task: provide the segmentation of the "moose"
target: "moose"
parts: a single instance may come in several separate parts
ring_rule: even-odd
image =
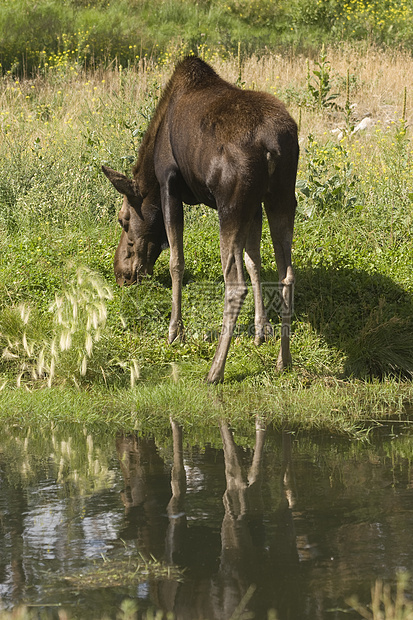
[[[255,309],[255,344],[261,344],[271,329],[264,305],[260,275],[261,261],[262,203],[266,211],[275,255],[281,291],[281,346],[276,369],[281,370],[291,365],[290,332],[294,277],[291,261],[291,249],[296,206],[295,187],[299,150],[296,124],[280,101],[268,93],[241,89],[221,78],[211,66],[197,56],[188,56],[178,63],[164,90],[141,143],[132,179],[103,165],[102,170],[117,190],[124,196],[118,218],[122,231],[114,262],[115,277],[119,285],[137,283],[146,275],[152,274],[154,264],[163,249],[169,246],[172,289],[172,308],[169,329],[169,343],[183,335],[181,304],[184,268],[183,203],[190,205],[202,203],[217,210],[220,230],[220,253],[225,286],[225,297],[222,328],[213,362],[207,378],[209,384],[223,381],[226,360],[236,322],[247,291],[243,268],[243,255],[253,290]]]

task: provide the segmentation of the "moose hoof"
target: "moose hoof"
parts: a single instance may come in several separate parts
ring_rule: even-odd
[[[172,328],[169,329],[168,342],[170,344],[171,344],[176,341],[181,342],[185,340],[184,330],[182,325]]]
[[[224,380],[224,372],[216,372],[211,369],[206,379],[206,382],[211,385],[215,385],[223,382]]]
[[[273,329],[270,323],[266,322],[258,329],[256,329],[255,334],[254,343],[257,347],[258,346],[262,344],[272,336],[273,336]]]
[[[277,360],[276,369],[277,372],[281,372],[291,368],[292,364],[292,358],[290,353],[288,353],[285,360],[283,357],[281,351],[280,352]]]

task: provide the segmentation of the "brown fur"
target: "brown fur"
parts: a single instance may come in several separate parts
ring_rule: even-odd
[[[183,202],[190,204],[204,203],[219,211],[221,258],[226,288],[222,332],[208,380],[214,382],[223,380],[226,357],[238,314],[247,291],[242,266],[243,250],[254,293],[256,342],[261,343],[269,327],[262,299],[260,280],[260,245],[263,202],[268,217],[276,258],[279,278],[283,285],[282,334],[278,367],[282,368],[290,364],[289,337],[294,275],[291,264],[291,246],[296,203],[295,185],[298,157],[297,126],[282,103],[267,93],[241,90],[220,78],[212,68],[197,57],[186,57],[176,68],[164,91],[141,145],[132,180],[108,168],[102,169],[114,185],[125,197],[119,217],[123,230],[115,258],[115,273],[118,283],[131,283],[152,272],[154,262],[168,241],[171,249],[170,266],[172,281],[172,311],[169,332],[170,342],[182,334],[181,297],[184,266],[183,243]]]

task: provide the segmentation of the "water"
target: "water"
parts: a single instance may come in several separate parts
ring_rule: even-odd
[[[398,571],[413,571],[413,446],[410,432],[400,424],[366,443],[328,437],[311,438],[270,432],[251,423],[251,433],[238,436],[224,424],[203,439],[187,435],[175,424],[160,437],[138,434],[116,438],[69,429],[39,433],[4,428],[0,435],[0,597],[5,608],[24,603],[55,619],[61,606],[76,618],[100,618],[105,614],[115,618],[123,599],[134,599],[141,613],[148,609],[164,609],[183,619],[276,618],[286,620],[359,618],[346,601],[355,594],[364,605],[371,600],[370,588],[378,577],[393,585]],[[146,573],[134,571],[146,558]],[[237,607],[244,615],[233,615]]]

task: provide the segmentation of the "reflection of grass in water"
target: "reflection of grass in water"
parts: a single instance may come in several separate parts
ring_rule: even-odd
[[[84,589],[108,587],[124,587],[144,582],[150,579],[163,580],[182,581],[183,577],[183,571],[175,566],[168,565],[159,561],[152,556],[149,558],[140,555],[137,559],[130,558],[124,559],[110,559],[104,558],[103,561],[86,572],[73,575],[65,576],[65,581],[69,584],[77,589]]]
[[[149,610],[145,612],[140,612],[135,601],[130,599],[126,599],[121,603],[119,612],[116,615],[116,620],[137,620],[138,616],[142,620],[160,620],[164,617],[163,611]],[[46,620],[50,618],[50,614],[44,610],[47,606],[42,605],[43,610],[38,607],[31,609],[24,606],[16,608],[11,611],[0,611],[0,620]],[[73,616],[64,609],[59,609],[58,614],[59,620],[70,620],[79,616]],[[99,620],[98,616],[92,615],[89,620]],[[173,620],[174,614],[168,614],[167,619]],[[108,616],[104,615],[101,620],[108,620]],[[54,605],[50,607],[56,607]]]
[[[111,488],[115,481],[115,471],[111,462],[114,441],[112,436],[101,433],[98,437],[94,432],[88,433],[77,425],[67,425],[59,428],[53,423],[43,427],[33,423],[24,430],[20,426],[1,425],[0,450],[3,462],[7,468],[7,480],[16,487],[28,486],[43,476],[53,478],[56,482],[57,499],[69,497],[84,497],[102,490]]]

